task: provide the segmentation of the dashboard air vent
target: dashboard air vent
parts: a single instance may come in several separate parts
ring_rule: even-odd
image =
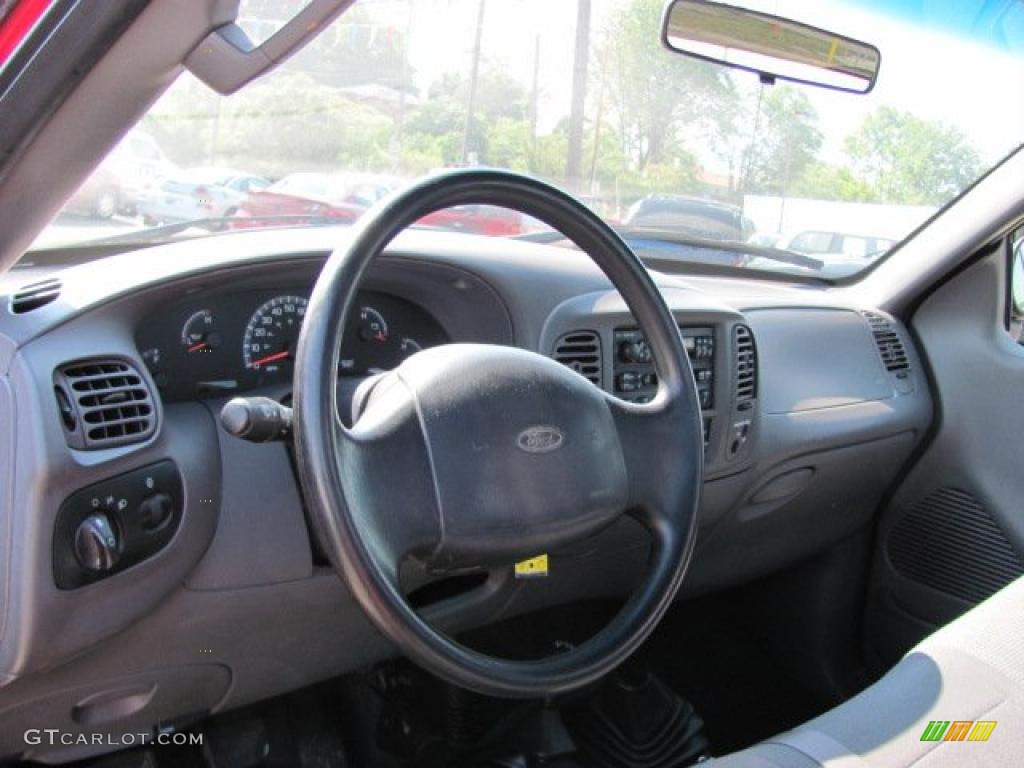
[[[75,448],[90,450],[105,448],[142,441],[152,435],[156,427],[156,411],[154,401],[144,378],[132,364],[123,360],[106,359],[76,362],[62,366],[55,377],[55,391],[68,444]]]
[[[869,323],[874,339],[883,363],[887,371],[892,372],[907,370],[910,366],[903,343],[892,323],[882,315],[874,312],[864,312],[863,314]]]
[[[61,280],[52,278],[22,286],[12,295],[10,304],[11,312],[15,314],[21,314],[33,311],[53,301],[59,296],[61,288]]]
[[[736,350],[735,390],[736,402],[752,401],[756,397],[757,385],[757,358],[754,340],[751,329],[744,325],[737,325],[734,331],[735,346]]]
[[[558,339],[554,351],[554,359],[572,369],[600,387],[602,376],[602,369],[601,342],[598,334],[591,331],[576,331],[564,335]]]

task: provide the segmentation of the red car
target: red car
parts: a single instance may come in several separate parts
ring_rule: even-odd
[[[369,207],[397,187],[394,181],[383,177],[346,174],[330,174],[301,172],[288,175],[269,187],[251,194],[240,207],[229,227],[236,229],[266,227],[269,219],[280,217],[295,217],[294,222],[284,220],[282,224],[304,225],[323,219],[344,223],[354,222]]]
[[[228,226],[237,229],[264,227],[275,223],[298,226],[324,220],[340,223],[352,223],[373,204],[400,185],[393,179],[378,176],[345,174],[339,175],[304,172],[288,175],[268,188],[250,194]],[[439,211],[420,220],[419,225],[490,236],[514,236],[526,232],[525,219],[521,213],[508,209],[486,205],[463,205]],[[277,221],[278,217],[296,217],[292,220]]]
[[[527,231],[523,214],[510,209],[487,205],[464,205],[438,211],[420,220],[417,224],[442,228],[455,229],[459,231],[490,236],[513,236],[522,234]]]

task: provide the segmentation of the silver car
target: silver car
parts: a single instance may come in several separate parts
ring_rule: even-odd
[[[138,210],[147,224],[172,223],[205,219],[220,219],[232,216],[249,194],[269,186],[270,181],[264,177],[231,169],[211,167],[199,167],[186,170],[168,178],[152,189],[148,195],[139,202]]]

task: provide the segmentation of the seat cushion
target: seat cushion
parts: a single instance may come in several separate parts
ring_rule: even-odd
[[[1003,766],[1024,764],[1024,579],[1018,580],[916,646],[878,682],[844,703],[801,726],[746,750],[705,763],[716,768],[865,768],[896,768],[912,765],[916,768],[950,768],[964,766]],[[947,734],[967,731],[964,740],[923,741],[923,736],[931,721],[950,722]],[[973,726],[954,726],[958,722],[996,721],[988,740],[968,740]]]

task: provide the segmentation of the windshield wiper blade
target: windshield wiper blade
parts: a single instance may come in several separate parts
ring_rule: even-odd
[[[673,230],[654,228],[622,226],[611,226],[627,243],[631,240],[652,240],[673,245],[687,246],[699,249],[743,254],[765,258],[777,262],[817,271],[824,267],[824,261],[803,254],[772,247],[755,245],[741,241],[712,239],[689,235]],[[516,238],[541,243],[552,243],[564,239],[564,235],[552,230],[524,235]]]

